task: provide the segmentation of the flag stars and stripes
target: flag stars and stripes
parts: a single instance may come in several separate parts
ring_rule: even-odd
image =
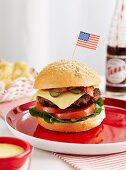
[[[76,45],[79,46],[86,48],[93,49],[91,50],[96,50],[100,37],[99,35],[91,34],[84,32],[80,31],[80,32]]]

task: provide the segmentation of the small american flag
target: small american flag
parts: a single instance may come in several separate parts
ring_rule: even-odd
[[[96,50],[98,42],[100,38],[100,36],[94,34],[90,34],[85,32],[80,31],[80,32],[76,45],[79,46],[86,48],[93,49],[91,50]]]

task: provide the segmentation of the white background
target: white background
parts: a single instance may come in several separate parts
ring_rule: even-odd
[[[13,61],[21,59],[28,61],[31,65],[35,67],[39,70],[48,63],[61,58],[71,58],[75,45],[77,39],[80,31],[83,31],[91,33],[100,35],[101,37],[97,50],[95,51],[78,47],[74,56],[78,60],[86,63],[93,67],[100,74],[104,74],[105,66],[106,49],[108,33],[109,28],[112,17],[114,10],[116,0],[0,0],[0,58],[4,58],[8,60]]]

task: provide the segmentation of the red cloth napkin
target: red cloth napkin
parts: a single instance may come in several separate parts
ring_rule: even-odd
[[[102,155],[96,156],[81,156],[62,154],[58,153],[54,153],[54,155],[58,157],[65,162],[72,166],[74,169],[79,170],[126,170],[126,152],[124,152],[122,153],[115,154],[109,155],[104,155],[100,156]]]

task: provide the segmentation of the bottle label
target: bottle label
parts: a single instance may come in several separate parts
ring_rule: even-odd
[[[113,56],[108,54],[107,58],[106,71],[107,85],[115,87],[126,87],[126,56]]]

